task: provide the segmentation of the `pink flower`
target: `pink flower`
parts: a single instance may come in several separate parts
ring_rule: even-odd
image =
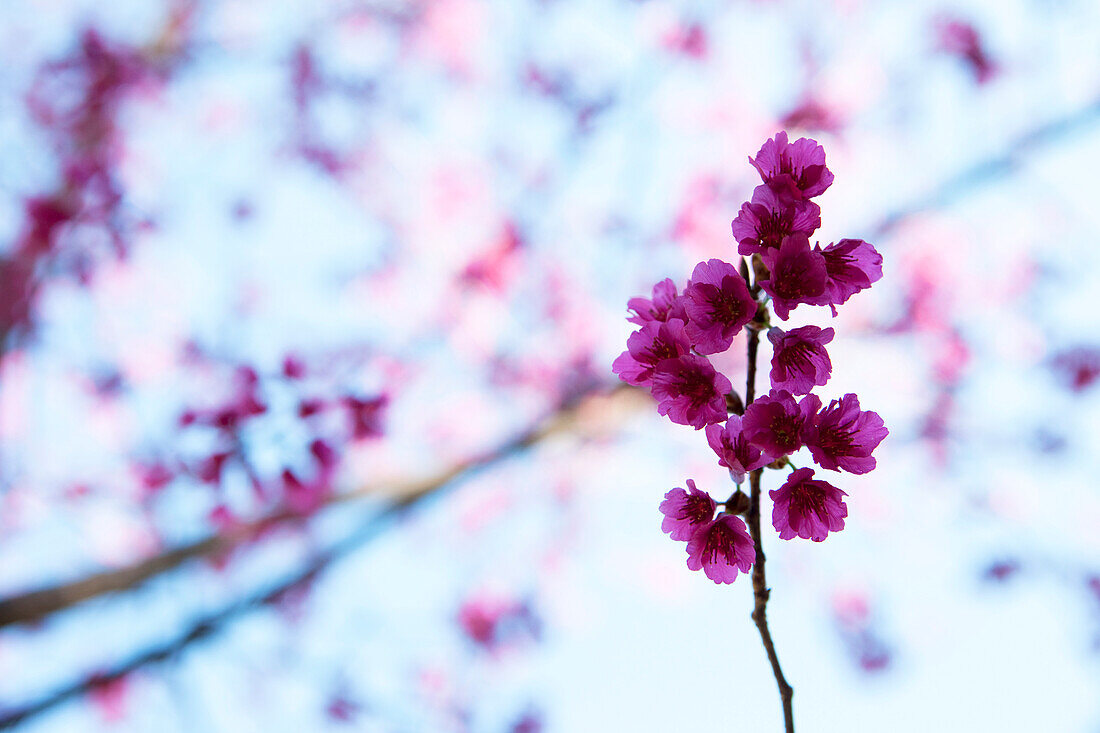
[[[752,201],[743,204],[738,215],[731,224],[732,235],[738,243],[738,253],[746,256],[779,248],[784,237],[797,233],[809,236],[820,227],[820,208],[812,201],[794,198],[784,191],[777,192],[764,184],[754,189]]]
[[[824,249],[815,246],[815,252],[819,252],[824,258],[827,275],[825,289],[818,304],[835,306],[842,304],[854,294],[869,287],[882,278],[882,257],[873,246],[863,240],[853,239],[843,239],[834,244],[831,244]]]
[[[760,285],[771,298],[776,315],[786,321],[790,311],[800,304],[820,304],[825,290],[827,279],[826,261],[822,253],[812,250],[806,237],[800,234],[795,234],[785,238],[778,250],[769,250],[764,259],[770,271],[769,278],[761,281]]]
[[[665,322],[670,316],[686,321],[687,319],[679,302],[676,286],[671,279],[666,278],[653,286],[652,299],[641,297],[631,298],[628,302],[628,310],[633,311],[634,315],[627,318],[628,321],[641,326],[654,321]]]
[[[380,437],[383,433],[383,420],[384,412],[389,403],[389,396],[384,394],[372,398],[362,399],[349,394],[342,397],[340,402],[348,409],[351,425],[351,431],[352,439],[357,441]]]
[[[773,138],[765,142],[755,158],[749,158],[750,163],[756,168],[764,182],[776,190],[788,192],[796,198],[811,198],[824,192],[832,183],[834,176],[825,166],[825,151],[816,141],[806,138],[801,138],[789,144],[786,132],[782,130]]]
[[[796,395],[809,393],[815,386],[823,386],[828,380],[832,369],[831,361],[825,347],[834,338],[834,330],[830,328],[823,329],[810,325],[786,331],[772,327],[768,332],[768,338],[773,346],[772,366],[770,376],[773,389],[784,389]]]
[[[779,124],[783,127],[822,131],[834,133],[839,131],[843,124],[838,107],[822,103],[811,90],[805,90],[798,104],[779,119]]]
[[[994,77],[998,66],[990,57],[975,26],[961,19],[941,17],[934,23],[940,49],[961,59],[968,65],[978,84],[984,84]]]
[[[283,375],[287,378],[297,380],[306,377],[306,368],[304,362],[295,355],[291,354],[284,357],[282,368]]]
[[[510,733],[541,733],[543,730],[543,724],[541,715],[536,711],[528,711],[516,722],[510,727]]]
[[[481,593],[466,600],[459,609],[457,621],[462,630],[471,641],[488,651],[495,651],[507,645],[536,639],[540,636],[541,622],[529,604],[523,601],[487,593]]]
[[[1064,386],[1071,391],[1077,393],[1086,391],[1100,379],[1100,348],[1089,346],[1076,346],[1055,354],[1049,365]]]
[[[674,359],[666,359],[659,363],[653,373],[652,382],[652,394],[658,401],[658,414],[667,415],[674,423],[688,425],[700,429],[706,425],[724,420],[727,415],[725,395],[732,390],[732,385],[725,376],[717,372],[706,358],[692,354],[686,354]]]
[[[774,503],[772,522],[781,539],[788,540],[796,536],[820,542],[826,538],[830,531],[843,530],[847,509],[842,497],[847,496],[844,492],[825,481],[813,479],[814,469],[801,468],[793,471],[780,489],[768,492]]]
[[[130,688],[128,676],[97,673],[88,678],[88,695],[93,706],[97,708],[106,723],[118,723],[126,717]]]
[[[713,424],[706,427],[705,432],[709,445],[719,457],[719,465],[728,468],[731,476],[736,483],[741,483],[747,473],[764,466],[771,461],[759,449],[748,442],[742,431],[742,417],[732,414],[725,424]]]
[[[212,484],[217,484],[221,483],[223,470],[227,462],[234,454],[227,451],[221,451],[212,454],[199,463],[195,471],[196,476],[201,482]]]
[[[743,278],[733,265],[717,259],[711,259],[696,266],[683,297],[684,304],[689,320],[686,327],[688,337],[697,352],[701,354],[712,354],[727,351],[734,338],[756,314],[757,304]]]
[[[663,35],[662,45],[671,51],[680,53],[693,59],[700,60],[706,57],[708,44],[706,30],[704,26],[696,22],[688,23],[677,23]]]
[[[350,722],[359,714],[361,706],[353,700],[342,694],[338,694],[330,699],[326,707],[326,712],[331,720],[343,723]]]
[[[873,411],[861,411],[857,395],[848,393],[839,400],[834,400],[823,410],[808,421],[803,432],[805,445],[809,448],[815,462],[823,468],[830,470],[843,470],[856,474],[864,474],[875,468],[877,462],[871,453],[888,434],[881,417]]]
[[[167,485],[176,477],[174,471],[160,461],[148,464],[134,463],[133,469],[145,494],[150,495],[154,494]]]
[[[211,426],[228,433],[233,433],[239,430],[245,422],[259,415],[265,414],[268,408],[260,393],[259,378],[255,370],[248,366],[241,366],[236,369],[233,377],[235,393],[231,401],[219,407],[208,410],[188,410],[181,417],[181,425],[201,424]]]
[[[336,451],[326,441],[319,439],[315,439],[310,443],[309,450],[318,466],[320,471],[331,473],[338,465],[340,458]]]
[[[700,527],[705,525],[713,519],[716,503],[707,492],[697,489],[693,479],[687,479],[688,492],[681,488],[675,488],[666,493],[664,500],[658,508],[665,517],[662,523],[662,531],[669,534],[673,540],[688,541]]]
[[[294,472],[289,469],[284,469],[281,475],[284,499],[288,509],[297,514],[309,515],[315,512],[322,507],[331,496],[332,490],[330,472],[322,471],[313,480],[306,482],[301,481]]]
[[[623,381],[633,385],[646,386],[651,385],[654,368],[663,360],[676,358],[689,352],[690,347],[683,320],[671,319],[666,322],[654,320],[647,323],[629,337],[627,343],[629,348],[613,361],[612,369]]]
[[[739,571],[747,573],[756,559],[755,547],[745,524],[739,517],[729,514],[723,514],[716,519],[701,527],[692,537],[687,546],[688,559],[686,564],[690,570],[703,570],[707,577],[718,584],[734,582]]]
[[[798,450],[802,445],[802,434],[804,426],[820,407],[822,401],[815,395],[807,395],[797,404],[792,395],[784,390],[774,390],[767,396],[758,398],[746,408],[742,421],[742,433],[751,444],[756,447],[772,462]]]

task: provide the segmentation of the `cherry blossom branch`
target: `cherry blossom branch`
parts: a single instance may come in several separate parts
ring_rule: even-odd
[[[771,315],[784,322],[799,305],[829,306],[832,311],[882,278],[882,256],[865,240],[846,238],[823,247],[808,240],[821,225],[820,207],[810,200],[827,190],[835,178],[825,165],[825,150],[808,137],[792,141],[781,130],[748,159],[763,180],[730,224],[741,260],[739,268],[716,257],[696,265],[681,295],[671,277],[654,285],[651,298],[638,297],[628,300],[628,321],[639,326],[611,368],[625,383],[651,387],[659,415],[702,432],[719,463],[738,485],[750,476],[750,497],[737,490],[721,504],[692,480],[667,492],[659,507],[662,531],[675,541],[686,542],[687,566],[717,584],[731,584],[742,574],[751,574],[754,591],[753,620],[760,634],[782,699],[786,733],[793,733],[792,688],[785,680],[766,619],[767,587],[761,528],[761,474],[764,467],[785,468],[791,455],[805,447],[821,469],[862,474],[876,468],[873,451],[889,433],[877,412],[860,410],[858,396],[851,392],[825,406],[813,390],[826,384],[833,368],[825,346],[834,339],[835,329],[808,325],[788,330],[771,324]],[[847,509],[844,490],[814,477],[814,468],[794,469],[780,487],[772,492],[771,523],[783,540],[804,539],[818,542],[844,528]],[[743,407],[729,380],[707,357],[728,352],[738,334],[747,331],[746,391]],[[769,393],[756,399],[756,378],[760,332],[766,328],[771,348]]]
[[[776,680],[783,706],[786,733],[794,733],[792,701],[793,691],[782,672],[766,617],[766,606],[770,593],[766,583],[765,568],[765,554],[763,549],[760,521],[761,469],[753,470],[749,475],[751,493],[747,520],[756,555],[752,571],[752,581],[754,592],[754,607],[751,616],[759,632]],[[748,360],[745,407],[754,401],[756,367],[759,333],[756,329],[748,328]]]
[[[0,600],[0,628],[15,624],[32,622],[106,594],[134,589],[150,579],[172,570],[188,561],[224,554],[278,526],[304,522],[312,516],[284,509],[252,522],[245,523],[182,547],[172,549],[124,568],[98,573],[70,582],[25,593]],[[394,497],[382,515],[407,509],[440,490],[480,469],[501,461],[553,434],[567,431],[579,412],[594,404],[640,392],[623,385],[608,390],[605,385],[598,385],[566,398],[528,429],[487,452],[467,459],[428,477],[369,486],[329,497],[321,508],[370,496]]]

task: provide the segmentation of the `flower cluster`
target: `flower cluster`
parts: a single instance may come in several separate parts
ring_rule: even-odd
[[[770,325],[771,312],[784,322],[798,306],[829,306],[834,317],[838,306],[882,277],[882,258],[872,245],[860,239],[843,239],[823,247],[809,241],[821,224],[821,209],[813,200],[834,182],[821,145],[804,137],[790,143],[782,131],[749,160],[763,180],[732,222],[732,233],[741,257],[739,267],[715,258],[698,264],[681,292],[670,278],[655,284],[651,298],[631,298],[629,321],[640,327],[628,338],[627,349],[614,361],[613,370],[625,383],[650,388],[660,414],[677,423],[703,430],[712,450],[737,484],[765,467],[793,469],[781,487],[768,493],[773,501],[772,523],[782,539],[802,538],[818,541],[843,528],[847,512],[843,491],[816,476],[813,468],[794,468],[788,457],[805,446],[820,469],[863,474],[876,467],[873,451],[888,433],[879,414],[861,409],[857,395],[848,393],[826,405],[811,391],[826,384],[833,368],[826,348],[835,336],[834,329],[808,325],[788,330]],[[741,516],[759,508],[759,484],[754,482],[752,500],[738,490],[725,502],[718,502],[689,479],[686,487],[669,490],[659,508],[665,518],[662,527],[673,539],[687,543],[688,568],[702,571],[715,583],[729,583],[754,564],[757,549]],[[754,359],[760,332],[765,331],[772,348],[769,393],[743,407],[727,376],[716,370],[708,357],[728,351],[742,330],[749,331],[750,359]]]

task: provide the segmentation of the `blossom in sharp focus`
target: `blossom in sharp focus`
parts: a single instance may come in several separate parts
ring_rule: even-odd
[[[787,331],[772,327],[768,332],[768,338],[773,346],[772,366],[770,374],[772,388],[786,390],[795,395],[807,394],[816,386],[823,386],[829,379],[832,367],[825,345],[831,342],[835,332],[831,327],[823,329],[809,325]]]
[[[735,483],[741,483],[747,473],[764,466],[771,461],[760,450],[746,439],[742,430],[742,417],[732,414],[725,424],[714,424],[706,426],[705,433],[709,444],[719,458],[719,465],[728,468]]]
[[[812,201],[794,198],[784,191],[778,192],[766,185],[761,185],[754,190],[752,200],[743,204],[738,215],[731,224],[732,235],[737,242],[739,254],[747,256],[779,248],[784,237],[797,233],[809,236],[820,227],[820,207]]]
[[[628,300],[628,310],[632,311],[634,315],[628,317],[627,321],[643,326],[653,321],[663,322],[672,317],[679,318],[686,321],[674,282],[667,278],[654,285],[651,298],[637,297]]]
[[[684,306],[689,320],[686,327],[689,340],[699,354],[713,354],[727,351],[734,338],[756,314],[757,303],[750,293],[744,279],[733,265],[717,259],[711,259],[696,266],[683,297]]]
[[[677,319],[671,319],[665,322],[651,321],[628,337],[627,348],[612,364],[612,370],[624,381],[630,384],[647,387],[652,381],[653,370],[662,360],[675,358],[690,352],[690,344],[686,335],[684,321]]]
[[[831,244],[825,248],[815,247],[815,251],[820,253],[824,259],[827,275],[825,289],[819,304],[834,306],[842,304],[854,294],[869,287],[882,278],[882,257],[873,246],[863,240],[853,239],[843,239],[834,244]]]
[[[732,385],[725,376],[717,372],[706,358],[692,354],[686,354],[675,359],[667,359],[659,363],[654,371],[652,379],[652,394],[658,402],[658,412],[669,417],[675,423],[687,425],[700,429],[706,425],[724,420],[727,415],[725,394],[732,390]]]
[[[822,401],[815,395],[807,395],[798,403],[787,390],[773,390],[769,395],[758,398],[746,408],[742,421],[742,431],[745,438],[772,462],[798,450],[802,445],[803,428],[820,407]]]
[[[776,315],[786,321],[790,311],[800,304],[820,304],[827,283],[827,270],[824,256],[810,248],[808,240],[805,236],[796,234],[786,237],[777,251],[769,252],[772,256],[764,260],[770,271],[768,279],[762,280],[759,284],[771,298]]]
[[[786,191],[796,198],[811,198],[824,192],[832,184],[834,176],[827,168],[824,149],[813,139],[801,138],[789,144],[786,132],[782,130],[773,138],[765,142],[755,158],[749,158],[750,163],[756,168],[765,183],[776,190]]]
[[[660,512],[665,515],[661,528],[663,532],[668,533],[673,540],[688,541],[699,528],[713,520],[716,504],[708,493],[698,489],[692,479],[687,479],[687,492],[682,488],[675,488],[667,492],[659,507]]]
[[[803,432],[805,445],[809,448],[815,462],[823,468],[830,470],[843,470],[856,474],[865,474],[876,467],[876,459],[870,454],[888,434],[881,417],[873,411],[861,411],[857,395],[849,393],[831,403],[808,421]]]
[[[779,489],[770,491],[769,495],[773,501],[773,525],[782,539],[789,540],[796,536],[817,541],[823,541],[831,531],[843,530],[847,509],[842,497],[846,496],[845,492],[825,481],[813,479],[814,470],[810,468],[802,468],[792,471],[788,479]]]
[[[755,547],[745,524],[739,517],[729,514],[723,514],[697,531],[688,542],[687,549],[688,556],[687,565],[690,570],[703,570],[706,576],[716,583],[733,583],[739,572],[748,572],[755,561]]]

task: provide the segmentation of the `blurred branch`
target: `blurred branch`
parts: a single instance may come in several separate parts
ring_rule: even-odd
[[[32,622],[105,594],[133,589],[151,578],[171,570],[190,560],[222,554],[280,525],[308,520],[312,516],[283,509],[259,520],[241,525],[185,546],[169,550],[125,568],[98,573],[75,581],[37,590],[0,600],[0,628],[15,624]],[[369,485],[356,490],[332,496],[324,507],[370,496],[386,496],[393,500],[382,513],[407,509],[429,495],[477,469],[498,462],[552,434],[566,430],[578,411],[593,401],[636,391],[620,386],[609,391],[603,387],[593,388],[565,400],[529,429],[486,453],[466,459],[443,471],[425,478],[389,483],[383,486]]]
[[[522,452],[549,437],[574,431],[580,421],[606,420],[611,424],[621,424],[614,408],[630,407],[629,403],[642,395],[641,391],[623,384],[610,389],[602,386],[585,391],[565,400],[528,429],[487,452],[464,461],[430,478],[401,484],[395,499],[368,520],[349,536],[316,556],[302,569],[290,577],[219,610],[201,617],[174,639],[141,652],[106,671],[82,678],[26,705],[0,712],[0,729],[12,728],[64,702],[121,679],[146,666],[171,659],[194,642],[217,634],[231,621],[253,610],[277,601],[287,593],[314,580],[333,562],[374,538],[411,508],[482,469]],[[210,539],[140,564],[143,568],[173,567],[188,557],[195,557],[232,546],[233,538],[218,541]],[[373,489],[366,488],[337,497],[333,503],[375,493]],[[115,574],[102,575],[137,575],[138,566]],[[272,517],[265,521],[272,523],[285,520]],[[181,555],[172,562],[166,555]],[[237,540],[248,535],[233,533]],[[64,598],[64,592],[52,597]],[[89,583],[89,579],[74,585]]]
[[[871,236],[876,238],[889,233],[905,220],[922,212],[943,207],[962,196],[1011,173],[1022,164],[1024,156],[1037,148],[1054,143],[1100,120],[1100,97],[1086,105],[1063,116],[1052,119],[1021,134],[997,154],[980,160],[938,184],[925,195],[889,213],[870,228]]]
[[[117,570],[99,573],[68,583],[29,592],[0,601],[0,627],[20,623],[32,622],[100,595],[135,587],[152,577],[169,570],[192,558],[208,556],[228,549],[244,539],[243,531],[212,536],[189,545],[171,550],[128,567]],[[280,521],[273,517],[275,523]]]

